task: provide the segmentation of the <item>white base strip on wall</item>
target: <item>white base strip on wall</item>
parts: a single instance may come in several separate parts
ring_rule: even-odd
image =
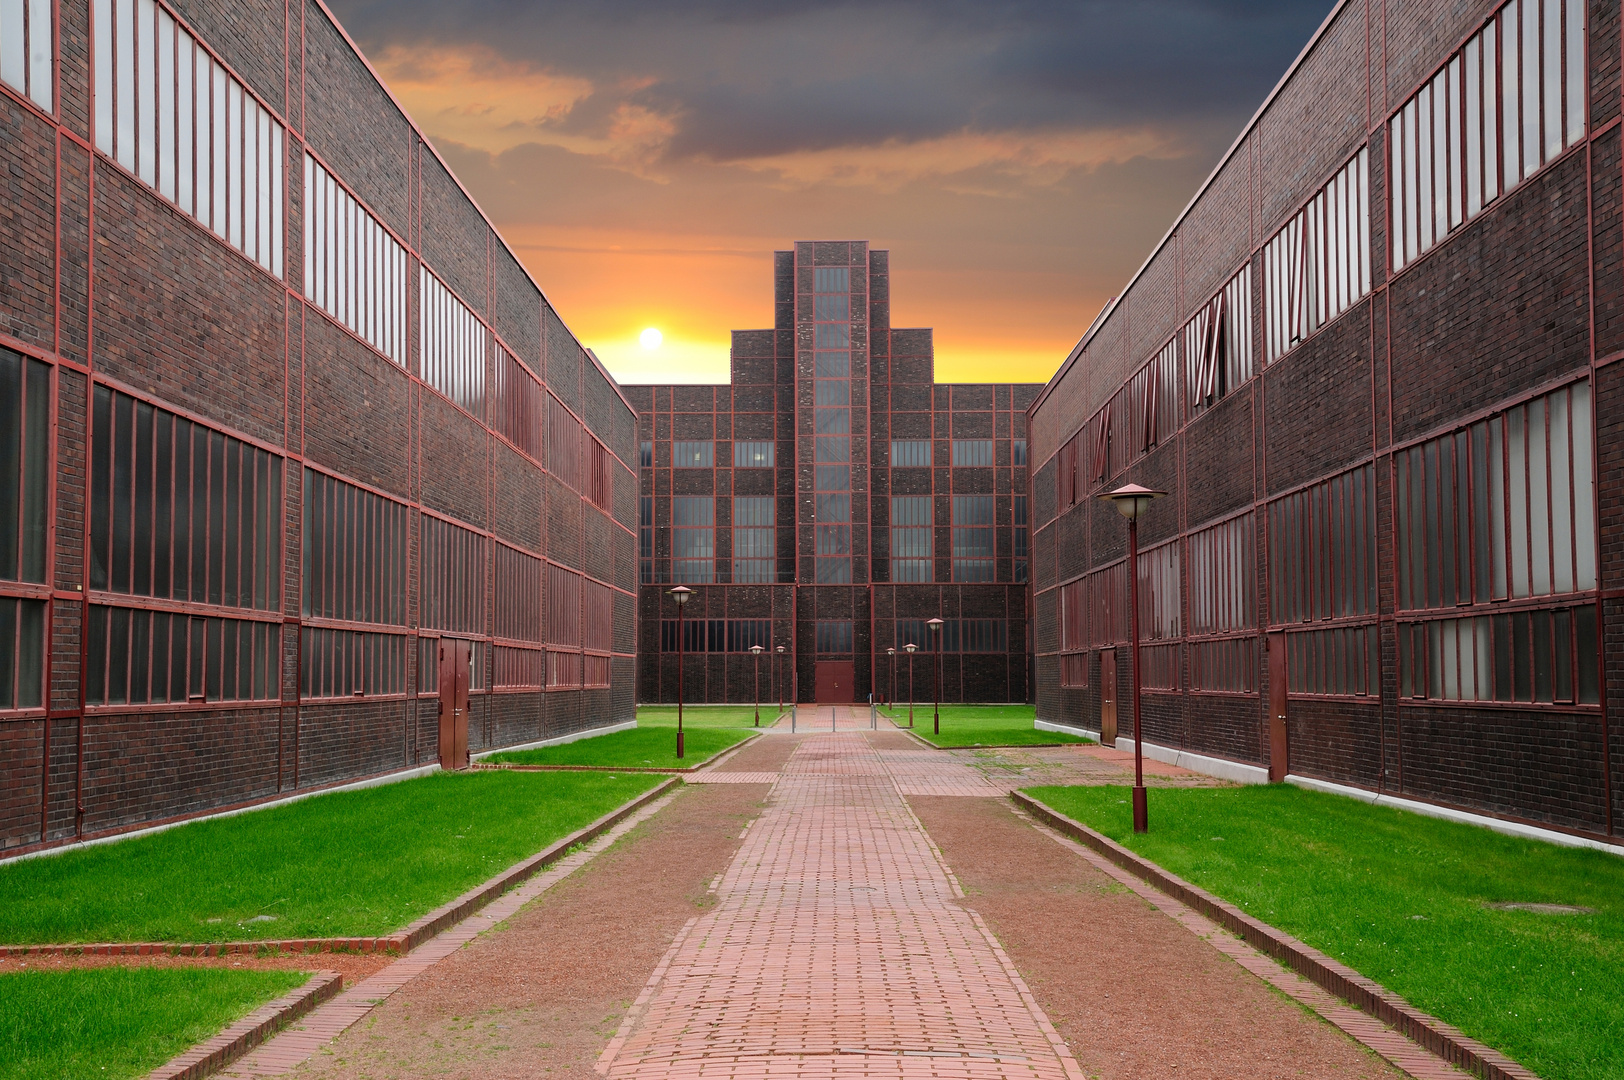
[[[483,760],[498,753],[528,750],[566,744],[576,741],[633,729],[637,727],[636,720],[581,731],[559,737],[509,746],[500,747],[472,755],[472,760]]]
[[[1308,789],[1352,798],[1375,805],[1392,807],[1432,817],[1486,828],[1500,833],[1564,846],[1588,848],[1624,856],[1624,846],[1526,824],[1418,801],[1289,773],[1286,782]]]
[[[1266,768],[1163,746],[1146,741],[1142,744],[1144,756],[1154,760],[1188,769],[1218,778],[1242,784],[1265,784],[1269,782],[1268,772]],[[1131,753],[1135,746],[1131,737],[1119,737],[1116,741],[1115,749]]]
[[[1099,731],[1037,719],[1033,724],[1037,730],[1084,737],[1099,742]]]

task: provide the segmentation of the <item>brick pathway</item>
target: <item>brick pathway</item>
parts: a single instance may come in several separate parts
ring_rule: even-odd
[[[953,902],[961,893],[903,798],[901,788],[931,785],[985,796],[1000,793],[972,770],[943,755],[875,750],[860,731],[807,737],[783,769],[764,813],[748,828],[740,851],[716,885],[717,908],[689,923],[670,949],[598,1063],[599,1072],[614,1078],[833,1076],[1080,1078],[1081,1073],[1013,967],[978,917]],[[867,723],[866,709],[853,709],[849,721]]]

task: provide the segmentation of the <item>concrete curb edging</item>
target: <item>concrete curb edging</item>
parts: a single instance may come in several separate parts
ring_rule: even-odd
[[[303,986],[261,1006],[213,1037],[198,1044],[148,1074],[147,1080],[198,1080],[232,1063],[291,1023],[338,994],[343,980],[339,972],[316,971]]]
[[[542,851],[515,864],[471,890],[420,917],[398,933],[380,937],[292,939],[206,943],[106,943],[79,945],[0,946],[0,958],[34,955],[152,955],[207,956],[267,952],[300,953],[348,950],[364,953],[391,951],[405,954],[561,858],[571,847],[592,841],[638,809],[659,798],[683,781],[673,776],[584,827],[554,842]]]
[[[1017,790],[1010,799],[1045,824],[1091,848],[1116,865],[1155,886],[1334,995],[1383,1022],[1443,1060],[1485,1080],[1540,1080],[1536,1074],[1503,1054],[1418,1009],[1386,988],[1278,929],[1261,922],[1232,905],[1187,882],[1101,834]]]
[[[633,729],[637,726],[634,720],[585,730],[562,736],[519,744],[494,748],[471,755],[471,761],[480,762],[494,754],[543,748],[558,745],[562,745],[586,739]]]
[[[1075,735],[1090,739],[1097,743],[1101,740],[1099,731],[1038,719],[1034,719],[1034,726],[1035,730]]]
[[[565,771],[604,772],[630,774],[685,775],[697,773],[714,767],[766,733],[762,730],[753,732],[744,739],[719,753],[700,765],[685,767],[664,768],[640,766],[559,765],[480,762],[472,767],[478,771]],[[511,747],[493,753],[524,749],[526,747]],[[605,734],[624,729],[616,728],[600,732]]]

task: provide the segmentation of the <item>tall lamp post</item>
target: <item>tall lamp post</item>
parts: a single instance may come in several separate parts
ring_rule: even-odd
[[[909,691],[909,710],[908,714],[909,722],[908,726],[911,730],[914,726],[913,691],[914,687],[913,672],[913,656],[918,646],[913,643],[908,643],[903,647],[909,656],[909,677],[908,681]]]
[[[1132,798],[1133,828],[1137,834],[1148,831],[1148,805],[1142,770],[1141,689],[1139,609],[1137,602],[1137,523],[1152,501],[1168,493],[1129,483],[1096,497],[1113,501],[1119,512],[1128,522],[1129,550],[1128,571],[1131,645],[1130,650],[1135,776]]]
[[[685,586],[679,585],[668,592],[678,606],[679,619],[678,642],[678,669],[677,690],[678,720],[676,736],[676,756],[680,761],[684,756],[683,707],[683,664],[684,642],[684,607],[692,595],[692,591]]]
[[[755,694],[754,726],[759,728],[759,700],[760,696],[759,675],[759,660],[764,648],[760,644],[751,646],[749,651],[753,654],[755,663]]]
[[[935,734],[940,734],[939,706],[941,694],[941,653],[943,620],[938,617],[927,620],[927,625],[930,629],[933,642],[932,646],[935,656],[935,688],[933,706],[933,729]]]
[[[785,652],[785,646],[779,645],[775,647],[777,656],[774,667],[774,681],[777,688],[778,706],[779,712],[777,718],[781,719],[784,704],[781,671],[782,659]]]
[[[890,673],[890,678],[889,702],[894,709],[895,693],[895,659],[896,649],[890,646],[887,651]]]

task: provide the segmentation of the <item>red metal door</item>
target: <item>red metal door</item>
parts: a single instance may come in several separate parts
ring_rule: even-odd
[[[1287,731],[1288,672],[1286,636],[1282,631],[1268,634],[1267,643],[1269,670],[1269,731],[1270,741],[1269,778],[1271,782],[1282,782],[1289,771],[1289,745]]]
[[[1099,678],[1101,707],[1100,712],[1100,731],[1101,745],[1114,748],[1117,736],[1117,709],[1116,705],[1117,687],[1115,656],[1115,649],[1102,649],[1100,656],[1100,674]]]
[[[469,688],[471,669],[471,643],[465,640],[441,638],[439,653],[439,689],[440,693],[439,756],[441,767],[448,770],[467,768],[469,763],[468,750]]]
[[[849,703],[854,700],[853,691],[855,680],[855,661],[820,661],[815,664],[815,699],[817,703]]]

